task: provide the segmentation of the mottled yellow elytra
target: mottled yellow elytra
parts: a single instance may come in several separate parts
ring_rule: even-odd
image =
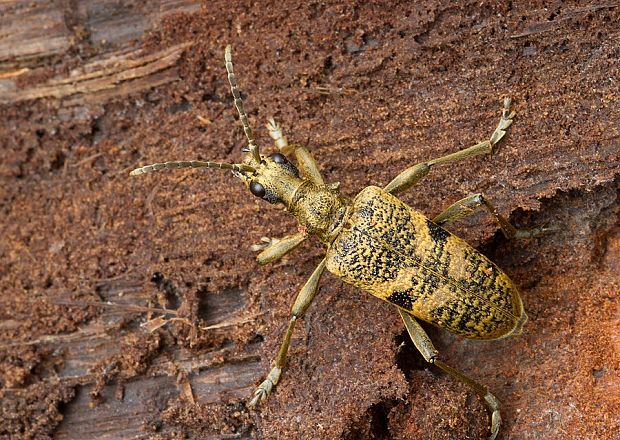
[[[317,293],[320,278],[326,269],[346,282],[395,305],[414,344],[426,360],[474,389],[483,399],[491,414],[490,440],[496,438],[501,422],[499,403],[486,387],[444,363],[416,318],[470,339],[494,339],[519,334],[527,318],[518,291],[508,277],[492,262],[465,242],[444,229],[443,225],[470,214],[479,207],[485,206],[508,238],[529,238],[543,234],[553,229],[544,227],[520,231],[508,222],[482,194],[475,194],[458,201],[431,220],[398,199],[395,195],[413,186],[438,165],[492,152],[494,145],[501,140],[515,115],[510,110],[510,99],[505,97],[500,122],[489,139],[457,152],[411,166],[399,174],[383,188],[372,186],[365,188],[352,200],[340,195],[337,184],[326,184],[313,157],[305,147],[288,143],[277,123],[271,117],[266,126],[279,151],[268,156],[262,155],[256,145],[237,85],[232,63],[231,46],[226,46],[225,64],[234,100],[248,144],[242,163],[233,164],[208,161],[178,161],[152,164],[133,170],[130,175],[139,175],[162,169],[195,168],[227,169],[244,182],[252,194],[274,204],[282,204],[301,224],[300,232],[280,239],[267,238],[251,249],[262,252],[256,257],[260,265],[276,261],[312,235],[323,242],[328,251],[300,291],[293,305],[287,330],[272,369],[255,391],[249,405],[253,407],[265,399],[279,381],[296,321],[303,316]],[[290,162],[284,155],[295,155],[297,166]]]
[[[351,227],[342,229],[327,250],[326,268],[345,281],[397,306],[418,318],[465,337],[475,339],[494,339],[520,332],[523,323],[527,320],[519,294],[510,279],[493,263],[462,240],[434,223],[392,195],[377,187],[370,186],[359,193],[353,201],[349,221]]]

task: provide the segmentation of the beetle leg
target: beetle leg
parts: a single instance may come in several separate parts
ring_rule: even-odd
[[[499,410],[499,402],[495,396],[489,392],[488,388],[455,369],[446,364],[439,359],[439,353],[426,333],[412,315],[400,309],[398,309],[411,339],[426,361],[435,365],[454,378],[470,386],[484,401],[491,415],[491,434],[487,440],[494,440],[498,434],[501,423],[501,418]]]
[[[281,127],[275,120],[274,118],[270,116],[266,125],[270,136],[273,140],[276,146],[284,155],[288,155],[293,152],[293,147],[289,146],[287,138],[283,135]]]
[[[274,365],[267,377],[258,387],[254,392],[253,397],[249,403],[249,407],[253,407],[265,400],[279,380],[286,361],[286,356],[294,329],[296,321],[304,315],[316,295],[320,279],[325,269],[326,260],[324,258],[314,271],[306,283],[300,291],[292,307],[289,324],[277,356],[274,361]]]
[[[455,161],[483,154],[491,154],[495,145],[504,137],[506,130],[512,123],[512,119],[516,113],[510,111],[511,100],[507,96],[504,100],[504,104],[500,121],[489,139],[460,151],[425,162],[417,164],[407,169],[394,178],[384,189],[387,192],[394,194],[404,191],[414,185],[427,175],[433,166],[436,165]]]
[[[294,153],[301,171],[314,183],[319,186],[324,185],[324,181],[317,164],[314,158],[305,147],[295,144],[289,144],[287,139],[283,134],[280,125],[271,116],[268,120],[267,126],[269,133],[277,147],[285,156],[289,156]]]
[[[530,229],[517,229],[504,217],[500,214],[492,203],[482,194],[474,194],[456,202],[433,219],[434,223],[441,225],[451,222],[472,214],[478,208],[483,205],[493,217],[500,227],[506,238],[516,238],[518,239],[531,238],[555,231],[556,228],[543,226]]]
[[[252,245],[251,249],[254,251],[262,251],[257,256],[257,260],[259,264],[263,265],[277,260],[284,256],[287,253],[295,248],[308,237],[306,232],[298,232],[298,233],[281,238],[282,239],[264,237],[261,244]]]

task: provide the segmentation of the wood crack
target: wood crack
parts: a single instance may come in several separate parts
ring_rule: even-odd
[[[139,50],[121,54],[112,54],[107,59],[93,61],[72,71],[68,77],[50,79],[44,84],[18,90],[9,91],[2,93],[0,88],[0,103],[12,103],[30,100],[48,98],[60,99],[83,95],[63,103],[68,106],[81,104],[85,101],[90,103],[106,101],[116,96],[132,93],[159,85],[178,80],[178,73],[174,67],[185,49],[193,44],[185,42],[154,53],[144,54]]]

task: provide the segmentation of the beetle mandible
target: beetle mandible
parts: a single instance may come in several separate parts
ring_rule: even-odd
[[[338,184],[326,184],[313,157],[304,146],[289,144],[277,122],[269,118],[267,128],[279,151],[268,156],[261,154],[255,142],[233,70],[231,45],[225,48],[225,64],[234,101],[248,144],[243,162],[234,164],[208,161],[177,161],[152,164],[133,170],[130,174],[134,176],[162,169],[201,168],[228,169],[248,187],[251,193],[273,204],[282,204],[301,224],[300,232],[280,239],[268,239],[253,250],[262,250],[256,258],[261,265],[278,260],[312,235],[317,236],[327,248],[325,255],[295,299],[287,329],[271,370],[255,391],[249,405],[254,406],[266,398],[280,379],[296,322],[304,315],[316,294],[321,276],[326,269],[344,281],[395,305],[414,344],[427,362],[434,364],[454,378],[467,384],[483,399],[491,415],[490,440],[495,439],[501,423],[498,401],[488,388],[443,362],[417,318],[467,338],[492,340],[520,334],[527,317],[517,290],[506,274],[487,258],[465,242],[442,227],[448,223],[468,215],[479,207],[485,207],[508,238],[531,238],[547,232],[553,228],[516,229],[483,194],[476,194],[458,201],[430,220],[394,196],[416,184],[438,165],[492,152],[511,124],[515,113],[510,110],[511,99],[505,97],[499,123],[489,139],[454,153],[411,166],[399,174],[384,187],[368,186],[351,200],[338,193]],[[297,167],[285,157],[295,155]]]

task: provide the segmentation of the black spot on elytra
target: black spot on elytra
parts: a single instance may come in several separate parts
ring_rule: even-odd
[[[408,289],[403,291],[397,291],[393,292],[390,296],[386,298],[388,301],[406,310],[412,311],[413,307],[413,304],[417,298],[413,293],[413,289]]]
[[[427,226],[429,230],[430,235],[433,241],[434,241],[438,244],[442,244],[446,242],[447,239],[450,235],[450,233],[431,221],[427,219]]]

